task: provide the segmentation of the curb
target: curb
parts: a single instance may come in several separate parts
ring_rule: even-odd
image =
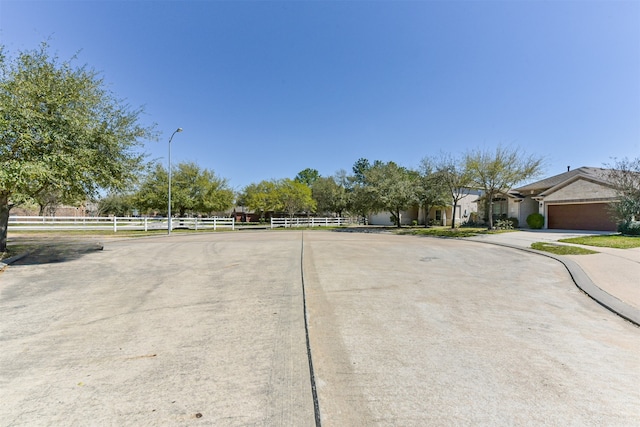
[[[29,252],[24,252],[26,253],[19,254],[0,261],[0,271],[2,271],[9,265],[29,255]]]
[[[568,258],[538,250],[512,245],[501,243],[484,241],[473,239],[463,239],[470,241],[498,246],[514,249],[539,255],[554,259],[564,265],[576,286],[596,302],[610,311],[637,326],[640,326],[640,310],[634,308],[614,296],[599,288],[576,262]]]

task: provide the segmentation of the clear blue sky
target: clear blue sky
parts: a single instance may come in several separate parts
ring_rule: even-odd
[[[235,190],[264,179],[294,177],[301,169],[314,168],[326,176],[351,167],[358,158],[396,162],[407,167],[417,167],[423,157],[441,152],[460,153],[470,148],[491,148],[499,144],[513,144],[547,159],[546,175],[564,172],[567,166],[601,166],[613,157],[640,157],[640,1],[454,1],[368,2],[364,1],[230,2],[198,1],[0,1],[0,40],[11,52],[35,47],[48,38],[53,51],[66,60],[79,51],[79,61],[99,70],[112,91],[135,107],[145,106],[144,123],[157,123],[161,140],[144,144],[151,157],[166,162],[168,137],[177,126],[185,129],[172,142],[172,162],[193,161],[227,179]]]

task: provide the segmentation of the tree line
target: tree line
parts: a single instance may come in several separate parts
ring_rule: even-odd
[[[341,216],[345,214],[364,216],[374,212],[387,211],[395,225],[400,226],[400,217],[402,210],[418,205],[427,213],[434,207],[453,206],[454,213],[460,200],[474,189],[480,189],[489,201],[500,192],[539,174],[542,166],[542,158],[527,154],[517,147],[499,146],[494,149],[468,151],[459,157],[447,154],[424,158],[417,169],[406,168],[392,161],[386,162],[361,158],[354,163],[351,175],[342,170],[331,176],[323,177],[313,168],[303,169],[293,180],[265,181],[247,186],[238,197],[239,203],[262,215],[270,211],[286,210],[288,214],[303,213],[312,213]],[[290,187],[297,182],[296,192],[286,189],[287,198],[298,200],[288,205],[292,209],[283,209],[283,186],[286,182]],[[488,226],[493,227],[491,207],[489,202]]]

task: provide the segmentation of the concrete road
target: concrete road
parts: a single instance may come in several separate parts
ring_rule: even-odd
[[[79,425],[150,425],[190,425],[196,421],[204,425],[244,426],[249,425],[314,425],[314,415],[305,337],[301,285],[300,233],[243,234],[219,233],[107,242],[103,251],[86,252],[80,258],[64,251],[62,257],[45,257],[56,262],[29,266],[29,257],[8,268],[0,277],[0,425]]]
[[[640,424],[640,330],[602,308],[575,288],[563,266],[552,259],[475,242],[401,236],[309,231],[239,232],[106,242],[104,250],[49,258],[50,263],[11,265],[0,277],[0,425],[252,425],[301,426],[314,424],[314,407],[306,348],[302,287],[304,277],[312,353],[322,426],[395,425],[634,425]]]

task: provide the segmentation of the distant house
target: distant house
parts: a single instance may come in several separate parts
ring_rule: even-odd
[[[521,227],[526,227],[526,217],[532,213],[539,212],[545,216],[545,228],[552,229],[587,230],[616,231],[616,224],[609,214],[609,204],[617,200],[617,196],[612,184],[608,180],[608,169],[589,167],[581,167],[512,190],[502,197],[498,204],[500,213],[504,209],[508,217],[518,218]],[[496,208],[494,201],[494,213]]]
[[[471,218],[477,214],[478,208],[477,203],[479,192],[474,190],[470,190],[470,194],[465,195],[457,204],[455,214],[453,212],[453,205],[439,206],[430,208],[429,212],[425,214],[424,209],[416,205],[407,210],[401,211],[401,225],[412,225],[415,220],[418,225],[424,225],[426,220],[427,224],[451,226],[452,219],[457,226],[467,223]],[[373,213],[368,216],[368,223],[372,225],[385,225],[389,226],[394,225],[391,219],[391,213],[384,211]]]

